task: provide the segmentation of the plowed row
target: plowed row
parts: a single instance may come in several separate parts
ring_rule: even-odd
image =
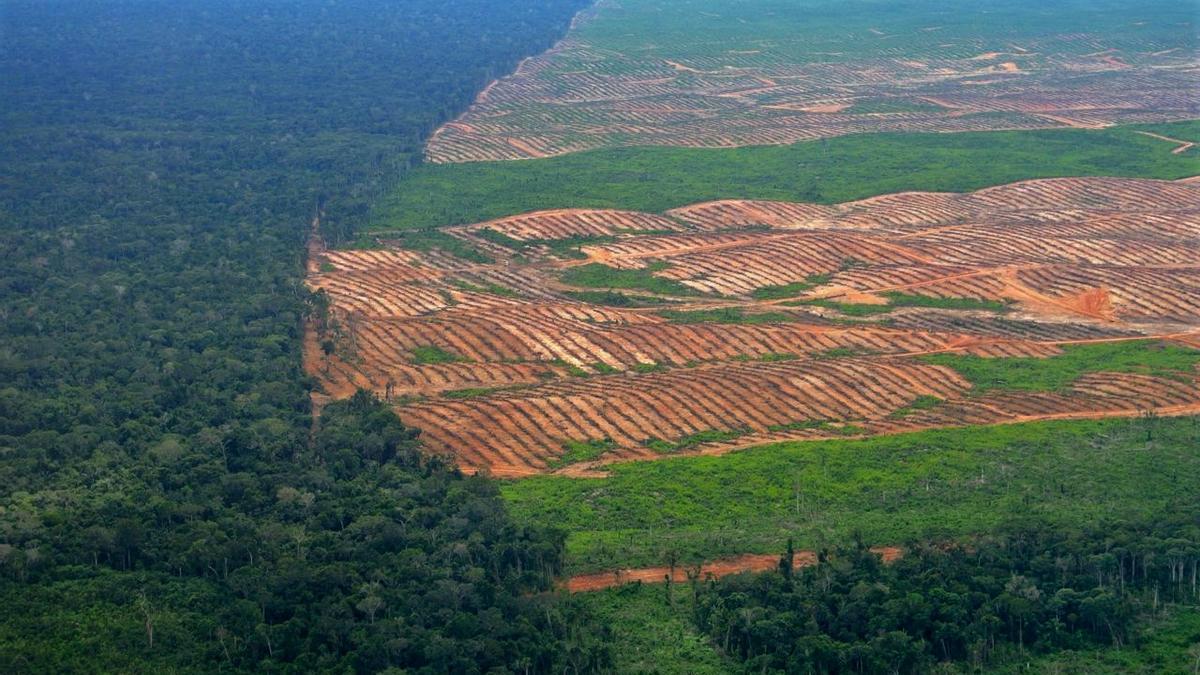
[[[654,452],[641,446],[650,439],[680,439],[703,431],[748,429],[763,432],[774,426],[816,421],[879,419],[911,402],[920,394],[955,399],[970,387],[950,369],[913,362],[838,360],[776,363],[736,363],[633,377],[616,375],[573,382],[547,384],[529,390],[467,402],[421,403],[402,409],[402,420],[426,430],[424,440],[434,451],[457,451],[460,461],[471,467],[487,466],[499,474],[519,475],[548,469],[548,462],[562,454],[564,440],[609,439],[621,448],[623,457],[654,457]]]
[[[439,129],[426,146],[427,159],[439,163],[537,158],[603,147],[648,145],[706,147],[782,144],[852,133],[895,131],[967,131],[1061,127],[1097,128],[1114,124],[1195,118],[1200,109],[1193,93],[1200,82],[1192,48],[1151,38],[1091,35],[1085,32],[1017,37],[1022,45],[990,43],[974,35],[945,32],[907,48],[888,48],[894,33],[846,35],[861,50],[853,57],[805,33],[784,44],[756,41],[748,46],[732,40],[725,51],[712,49],[715,36],[705,35],[706,53],[691,53],[688,45],[657,45],[659,35],[643,35],[638,49],[627,50],[607,44],[604,32],[594,35],[585,29],[575,30],[555,49],[526,61],[517,72],[494,83],[463,116]],[[610,21],[603,6],[594,21]],[[664,8],[664,22],[679,8]]]
[[[1194,183],[1096,178],[1031,180],[963,195],[908,193],[829,207],[727,201],[677,209],[671,215],[710,229],[720,222],[778,228],[770,232],[646,237],[584,247],[584,252],[614,267],[643,267],[650,261],[667,261],[671,266],[658,274],[703,292],[724,295],[744,295],[759,287],[800,282],[815,274],[832,274],[833,281],[823,298],[892,291],[934,296],[1021,301],[1041,311],[1140,323],[1200,321],[1200,271],[1195,254],[1200,236],[1200,192]]]
[[[330,310],[305,349],[306,366],[328,396],[344,397],[363,387],[392,398],[404,422],[422,428],[429,449],[455,455],[463,466],[513,476],[554,470],[583,475],[598,462],[658,458],[665,452],[720,452],[769,441],[1052,418],[1196,411],[1200,392],[1194,377],[1172,379],[1109,373],[1089,374],[1064,392],[970,394],[971,385],[952,371],[913,357],[947,351],[989,357],[1051,357],[1067,343],[1168,335],[1184,344],[1200,344],[1200,267],[1193,256],[1200,238],[1200,183],[1093,178],[1028,181],[965,194],[904,193],[833,206],[728,200],[676,209],[666,216],[619,211],[576,210],[534,213],[454,229],[467,242],[487,242],[485,228],[527,243],[601,234],[608,239],[581,247],[587,261],[534,255],[497,245],[497,263],[482,266],[433,250],[314,251],[309,283],[326,294]],[[671,279],[709,295],[643,308],[606,307],[573,300],[561,279],[565,267],[594,262]],[[908,306],[865,317],[843,315],[846,305],[887,303],[892,294],[1010,302],[1011,311]],[[571,442],[597,441],[595,457],[563,459]],[[756,289],[806,282],[765,300],[756,298]],[[933,409],[907,410],[920,395],[944,401]],[[740,322],[768,311],[768,321]]]

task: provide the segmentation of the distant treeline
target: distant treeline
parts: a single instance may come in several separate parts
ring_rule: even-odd
[[[382,669],[545,672],[605,658],[585,617],[542,592],[561,561],[561,535],[511,526],[490,483],[417,459],[411,435],[369,399],[333,407],[312,439],[308,380],[300,368],[301,323],[312,306],[302,280],[304,240],[319,203],[332,236],[358,223],[370,199],[414,158],[432,128],[463,109],[486,82],[559,38],[583,0],[343,1],[10,0],[0,11],[0,247],[6,254],[0,274],[0,605],[0,669],[6,672],[286,670],[378,671]]]

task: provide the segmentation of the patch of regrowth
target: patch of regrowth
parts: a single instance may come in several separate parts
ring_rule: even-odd
[[[668,441],[656,438],[645,439],[643,446],[662,454],[668,454],[688,449],[700,444],[730,441],[749,434],[752,430],[748,428],[741,428],[732,430],[710,429],[697,432],[680,438],[674,441]]]
[[[594,374],[583,367],[560,360],[554,360],[553,364],[562,368],[565,369],[570,376],[584,378],[589,377]]]
[[[1186,140],[1197,138],[1198,121],[1151,126],[1121,126],[1095,130],[1065,129],[947,133],[864,133],[784,145],[725,148],[635,147],[572,153],[531,162],[495,161],[421,165],[406,173],[393,192],[376,205],[377,219],[396,230],[477,222],[543,209],[580,207],[617,208],[656,213],[688,205],[727,197],[832,204],[903,191],[965,192],[1019,180],[1067,176],[1112,176],[1172,179],[1196,175],[1197,149],[1176,155],[1165,142],[1136,133],[1140,129]]]
[[[948,298],[919,295],[913,295],[896,292],[886,292],[881,294],[888,299],[891,306],[896,307],[920,307],[959,310],[981,310],[1001,313],[1009,311],[1011,303],[993,300],[961,297],[952,297]]]
[[[799,281],[781,285],[769,285],[754,289],[751,293],[751,297],[760,300],[773,300],[793,297],[812,288],[829,282],[831,276],[827,274],[809,275],[805,281]]]
[[[481,293],[488,293],[505,297],[519,297],[519,293],[512,289],[493,282],[485,282],[481,284],[476,284],[464,281],[460,279],[454,279],[449,282],[457,288],[467,291]]]
[[[577,301],[600,305],[625,308],[651,307],[670,303],[672,301],[652,296],[623,294],[610,290],[603,291],[568,291],[563,294]]]
[[[551,469],[555,469],[577,463],[596,460],[607,452],[617,448],[616,443],[611,438],[593,439],[583,441],[565,439],[562,444],[565,453],[548,463]]]
[[[527,242],[516,239],[501,232],[490,228],[482,228],[473,232],[475,236],[491,243],[515,250],[520,250],[527,246]]]
[[[807,299],[782,303],[786,306],[815,306],[834,310],[846,316],[856,317],[873,316],[890,312],[895,308],[891,305],[883,304],[845,303],[827,299]]]
[[[726,307],[721,308],[698,310],[664,310],[655,313],[673,323],[682,323],[760,324],[793,322],[796,318],[784,312],[745,313],[741,307]]]
[[[424,345],[412,348],[409,353],[409,359],[411,363],[419,365],[453,363],[470,361],[459,355],[448,351],[438,346],[432,345]]]
[[[569,285],[590,288],[599,288],[629,290],[641,290],[662,295],[678,295],[687,296],[700,295],[697,291],[686,286],[675,280],[657,277],[652,273],[666,269],[666,263],[653,263],[641,269],[620,269],[597,263],[589,263],[564,270],[560,278],[562,282]]]
[[[911,415],[919,411],[932,409],[944,403],[944,400],[939,397],[930,395],[921,395],[907,405],[896,410],[889,414],[889,418],[898,419],[903,418]]]
[[[1045,358],[1023,357],[989,358],[971,355],[944,353],[919,357],[926,362],[953,368],[972,384],[976,394],[995,389],[1010,389],[1030,391],[1063,391],[1084,374],[1099,372],[1137,373],[1160,377],[1177,378],[1190,377],[1200,359],[1200,350],[1153,340],[1126,340],[1115,342],[1069,345],[1064,346],[1062,354]]]

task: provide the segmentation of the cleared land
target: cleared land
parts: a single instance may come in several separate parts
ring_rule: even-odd
[[[906,2],[902,11],[889,11],[873,2],[772,2],[628,0],[602,3],[580,17],[567,37],[555,48],[526,62],[513,74],[489,86],[466,114],[439,129],[427,144],[426,157],[436,163],[539,158],[604,147],[645,146],[724,147],[777,144],[863,132],[904,131],[956,132],[1000,129],[1099,128],[1118,123],[1153,122],[1193,118],[1200,114],[1195,92],[1200,74],[1193,57],[1194,19],[1185,3],[1157,0],[1139,3],[957,3],[951,12],[943,2]]]
[[[463,466],[512,477],[555,471],[582,477],[614,461],[719,453],[766,442],[894,433],[937,427],[1103,416],[1176,415],[1200,412],[1200,385],[1194,365],[1200,340],[1200,268],[1194,257],[1200,232],[1200,185],[1189,181],[1073,178],[1028,181],[966,193],[901,193],[835,205],[738,200],[703,203],[658,213],[578,209],[528,214],[442,230],[439,235],[491,262],[475,262],[438,250],[405,250],[403,238],[378,237],[376,250],[321,251],[309,284],[324,291],[330,309],[310,334],[306,362],[327,396],[341,397],[363,386],[390,398],[405,423],[422,428],[429,449],[454,454]],[[994,386],[972,358],[1019,369],[1072,370],[1049,386]]]
[[[566,581],[565,588],[571,592],[597,591],[632,583],[665,583],[668,579],[673,583],[684,583],[694,579],[703,581],[733,574],[776,570],[780,568],[780,556],[776,554],[747,554],[743,556],[690,565],[664,566],[619,570],[573,576]],[[792,570],[813,565],[818,562],[818,555],[811,551],[796,551],[792,561]],[[902,554],[901,549],[894,547],[879,547],[871,550],[880,555],[884,562],[891,562]]]

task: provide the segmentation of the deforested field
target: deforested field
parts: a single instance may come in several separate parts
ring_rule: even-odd
[[[464,470],[502,477],[500,492],[517,523],[563,531],[566,554],[558,585],[621,627],[616,672],[741,672],[720,635],[699,634],[693,603],[725,585],[766,585],[853,542],[858,554],[902,561],[924,547],[976,543],[1022,523],[1064,533],[1187,512],[1200,479],[1195,448],[1200,410],[1200,112],[1194,14],[1177,1],[963,2],[845,0],[602,0],[577,16],[564,40],[488,85],[464,114],[440,127],[424,145],[424,162],[383,194],[354,232],[313,228],[307,282],[316,299],[305,330],[305,369],[315,383],[314,407],[372,390],[421,436],[424,451],[446,456]],[[1151,655],[1144,640],[1114,650],[1161,666],[1179,664],[1184,645]],[[806,672],[796,654],[771,672]],[[751,653],[744,672],[772,670]],[[927,672],[879,665],[860,672]]]
[[[429,450],[452,455],[462,467],[512,477],[554,472],[578,476],[598,475],[610,462],[723,452],[768,442],[890,434],[929,428],[1058,419],[1200,413],[1200,269],[1195,254],[1200,236],[1200,183],[1095,177],[1023,181],[963,194],[907,192],[834,205],[742,200],[700,203],[659,214],[597,209],[555,210],[442,229],[436,246],[415,246],[398,233],[384,232],[370,239],[371,248],[327,251],[315,237],[308,284],[322,293],[327,308],[310,326],[305,367],[320,384],[319,401],[367,388],[389,399],[405,424],[420,428]]]
[[[570,34],[553,49],[524,62],[516,72],[484,90],[467,113],[440,128],[426,145],[427,160],[442,163],[539,158],[598,148],[638,146],[724,147],[783,144],[854,133],[896,131],[960,132],[998,129],[1099,128],[1119,123],[1154,122],[1196,118],[1200,110],[1194,91],[1199,85],[1193,19],[1185,3],[1156,0],[1144,2],[975,3],[969,12],[955,4],[922,0],[894,7],[872,1],[793,3],[785,2],[605,0],[578,17]]]

